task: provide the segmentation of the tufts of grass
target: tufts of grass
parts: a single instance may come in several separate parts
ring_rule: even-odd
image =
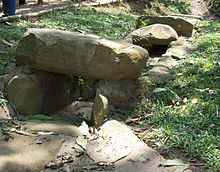
[[[0,76],[9,72],[10,68],[8,65],[10,62],[11,61],[12,61],[15,54],[15,48],[18,41],[21,37],[24,32],[25,29],[23,28],[17,27],[19,26],[14,25],[14,23],[9,23],[5,24],[0,24]]]
[[[58,11],[50,13],[47,18],[42,18],[37,21],[33,23],[21,20],[18,24],[19,26],[24,27],[50,28],[53,29],[73,31],[79,31],[83,33],[91,33],[102,36],[107,36],[118,39],[122,38],[129,32],[133,31],[135,28],[135,24],[137,16],[124,13],[125,12],[119,12],[115,10],[106,10],[103,8],[79,7],[72,7],[74,8],[69,8],[62,11]]]
[[[155,147],[169,151],[181,150],[184,153],[191,159],[199,159],[206,162],[207,166],[207,171],[218,171],[220,168],[220,149],[219,145],[220,135],[220,113],[219,115],[220,100],[220,33],[219,35],[220,21],[214,22],[200,22],[204,27],[198,30],[199,33],[195,39],[194,44],[197,44],[197,50],[189,57],[180,61],[181,65],[180,65],[172,71],[174,78],[166,83],[150,86],[149,85],[150,97],[147,101],[147,110],[151,109],[153,114],[140,121],[141,126],[148,124],[153,125],[153,131],[146,134],[146,141],[154,141]],[[142,109],[139,113],[141,114],[145,114],[148,112]]]
[[[148,14],[154,14],[155,16],[155,12],[160,15],[162,14],[165,15],[174,14],[172,13],[179,14],[189,14],[191,11],[191,6],[190,8],[191,1],[189,0],[180,0],[176,1],[172,0],[156,0],[150,4],[152,4],[151,6],[153,7],[149,8],[147,8],[143,11]]]

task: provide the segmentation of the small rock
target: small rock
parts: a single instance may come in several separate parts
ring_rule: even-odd
[[[178,36],[176,32],[171,26],[164,24],[154,24],[152,25],[146,26],[137,30],[136,30],[126,37],[125,40],[130,40],[130,38],[132,39],[132,43],[136,45],[141,45],[139,46],[146,47],[152,45],[167,45],[172,41],[174,41],[178,39]]]
[[[139,28],[141,25],[141,21],[143,21],[150,25],[158,23],[162,24],[166,24],[172,27],[178,34],[179,35],[185,36],[189,37],[192,36],[193,31],[194,27],[194,25],[186,20],[180,17],[168,16],[141,16],[138,20],[137,24],[137,28]]]
[[[100,94],[96,94],[96,96],[94,102],[92,113],[92,122],[91,120],[92,125],[93,125],[97,128],[103,123],[105,116],[108,112],[109,105],[108,104],[108,99],[104,96]]]

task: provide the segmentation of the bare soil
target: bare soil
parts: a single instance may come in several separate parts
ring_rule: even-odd
[[[71,1],[69,0],[44,0],[43,3],[44,4],[37,4],[37,1],[39,0],[26,0],[26,4],[20,5],[19,5],[17,1],[16,14],[23,14],[21,15],[29,13],[38,12],[43,10],[52,9],[56,7],[66,6],[71,4],[75,2],[76,3],[78,2],[75,0]],[[2,16],[2,8],[0,8],[0,12],[0,16]],[[3,5],[1,3],[0,7]]]

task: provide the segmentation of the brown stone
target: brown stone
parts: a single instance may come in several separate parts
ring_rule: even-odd
[[[96,95],[93,106],[92,113],[91,124],[95,126],[97,128],[102,125],[103,122],[105,118],[105,114],[106,116],[109,110],[109,108],[108,99],[104,96],[100,94],[96,94]]]
[[[192,36],[193,31],[194,27],[194,25],[186,20],[182,18],[178,17],[170,16],[141,16],[138,20],[137,24],[137,28],[141,27],[141,21],[146,22],[147,25],[158,24],[166,24],[172,27],[178,34],[179,35],[185,36],[189,37]]]
[[[102,38],[96,35],[82,34],[75,32],[61,31],[50,29],[29,29],[24,35],[18,45],[16,52],[16,60],[30,64],[31,67],[39,70],[84,77],[95,79],[108,79],[112,80],[131,79],[135,79],[139,77],[148,57],[148,52],[141,47],[118,40]]]

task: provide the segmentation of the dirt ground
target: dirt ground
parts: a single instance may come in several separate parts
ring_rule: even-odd
[[[77,1],[75,0],[72,1],[68,0],[44,0],[43,4],[40,5],[38,4],[37,3],[38,0],[26,0],[26,4],[20,5],[18,4],[18,0],[17,1],[16,14],[25,14],[29,13],[38,12],[43,10],[52,9],[52,8],[64,6],[69,5],[73,3],[77,3]],[[0,5],[0,16],[2,16],[2,2]]]

